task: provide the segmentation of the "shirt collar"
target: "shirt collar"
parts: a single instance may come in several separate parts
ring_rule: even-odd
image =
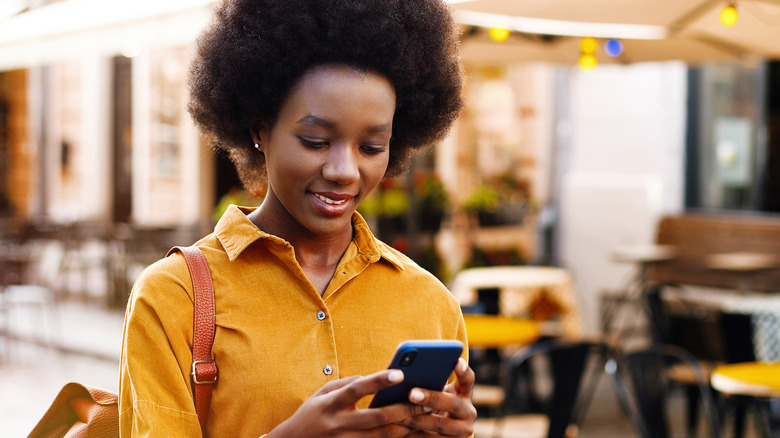
[[[247,214],[251,213],[256,207],[240,207],[231,204],[215,226],[215,235],[226,250],[229,260],[233,261],[248,247],[258,239],[265,239],[282,243],[287,243],[283,239],[260,230],[257,226],[248,219]],[[388,261],[400,270],[404,270],[402,260],[387,245],[377,239],[370,230],[364,218],[356,211],[352,217],[354,232],[353,242],[358,252],[364,255],[373,263],[382,258]]]
[[[356,211],[352,217],[353,228],[355,231],[353,239],[353,243],[356,245],[359,252],[367,256],[372,263],[379,260],[380,257],[388,261],[400,270],[404,270],[403,264],[399,256],[395,253],[384,243],[378,240],[372,233],[363,217]]]

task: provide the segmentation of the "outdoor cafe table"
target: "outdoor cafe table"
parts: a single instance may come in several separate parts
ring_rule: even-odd
[[[748,293],[708,290],[693,290],[685,292],[671,290],[664,296],[686,303],[719,310],[724,312],[750,315],[752,324],[752,338],[744,341],[752,343],[756,360],[767,362],[780,361],[780,293]]]
[[[726,364],[716,367],[711,373],[711,386],[723,394],[749,396],[769,400],[770,406],[769,418],[770,426],[770,437],[775,438],[780,438],[780,362],[747,362],[743,363]]]
[[[743,294],[751,293],[750,286],[750,281],[752,276],[763,271],[777,269],[780,265],[780,261],[776,256],[772,254],[739,251],[725,253],[711,254],[705,258],[705,266],[711,269],[729,272],[740,277],[738,291]]]
[[[465,306],[477,303],[477,289],[497,288],[500,292],[499,297],[500,314],[507,316],[526,316],[540,300],[547,300],[551,305],[556,307],[560,317],[560,330],[565,337],[578,338],[582,335],[583,325],[582,318],[569,273],[564,268],[535,266],[498,266],[496,267],[474,268],[462,270],[455,278],[450,289],[454,296]]]
[[[538,323],[527,319],[495,315],[473,314],[464,314],[468,340],[470,348],[500,348],[514,346],[523,346],[538,340],[540,336],[540,328]]]
[[[496,349],[511,347],[521,347],[533,343],[541,337],[539,323],[528,319],[496,315],[474,314],[464,314],[469,348]],[[473,403],[477,406],[483,406],[496,407],[503,403],[505,395],[503,390],[499,385],[483,384],[477,384],[474,388],[472,398]]]

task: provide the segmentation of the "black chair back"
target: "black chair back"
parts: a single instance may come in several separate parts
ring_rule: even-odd
[[[651,336],[654,344],[675,345],[686,350],[699,360],[720,361],[726,361],[727,357],[724,351],[724,345],[719,318],[719,311],[690,303],[677,302],[673,305],[663,299],[662,294],[664,289],[677,289],[685,292],[684,286],[673,284],[660,284],[648,290],[644,297],[644,303],[650,324]]]
[[[531,410],[528,401],[533,390],[528,384],[532,381],[528,377],[529,363],[532,358],[545,356],[548,361],[552,386],[549,396],[544,398],[541,403],[541,410],[550,420],[547,438],[563,438],[568,427],[574,420],[584,373],[590,353],[595,346],[590,342],[576,342],[572,343],[556,339],[550,339],[535,343],[510,359],[508,384],[506,388],[507,398],[506,408],[504,414],[525,413]]]
[[[703,372],[696,358],[686,350],[676,346],[656,344],[645,349],[636,351],[623,355],[617,355],[608,361],[606,371],[611,375],[614,386],[624,410],[628,416],[638,434],[643,438],[671,438],[667,413],[667,403],[673,385],[669,378],[669,369],[674,365],[683,365],[691,371],[696,379],[699,394],[709,425],[710,437],[720,438],[720,429],[718,412],[710,390],[708,377]]]

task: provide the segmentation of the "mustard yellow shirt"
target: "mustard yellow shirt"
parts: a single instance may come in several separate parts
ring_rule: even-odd
[[[245,215],[252,210],[231,206],[216,225],[214,233],[197,242],[209,262],[215,290],[216,328],[213,355],[219,367],[219,379],[214,386],[207,429],[210,437],[259,437],[286,419],[308,398],[328,381],[355,375],[366,375],[386,368],[398,343],[411,339],[458,339],[466,344],[465,326],[458,302],[437,279],[403,255],[375,238],[359,214],[353,215],[354,237],[324,294],[320,296],[295,259],[293,247],[287,241],[259,230]],[[176,254],[148,266],[134,286],[126,312],[120,374],[120,428],[122,436],[197,437],[201,434],[193,402],[190,373],[191,364],[193,296],[190,276],[182,254]],[[367,407],[368,399],[363,399],[358,407]]]

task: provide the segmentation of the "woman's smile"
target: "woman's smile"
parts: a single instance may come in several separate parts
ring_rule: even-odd
[[[318,210],[321,214],[328,216],[339,216],[349,212],[351,216],[352,209],[350,204],[354,196],[346,194],[340,194],[329,192],[310,192],[313,196],[313,201],[314,208]]]

